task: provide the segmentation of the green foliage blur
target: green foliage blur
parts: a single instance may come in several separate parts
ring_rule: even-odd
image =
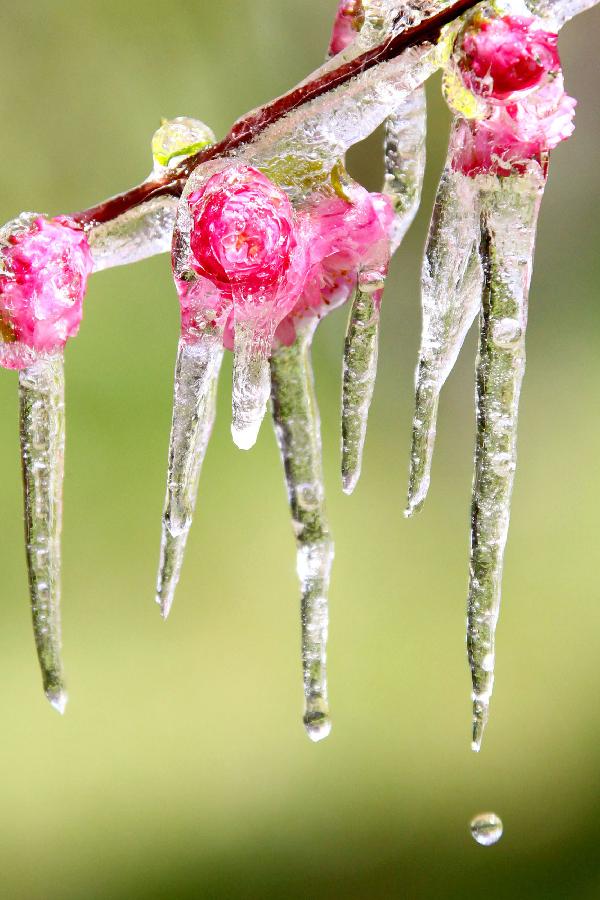
[[[542,216],[532,297],[518,469],[498,640],[497,683],[484,747],[478,758],[469,749],[470,702],[464,636],[473,422],[473,335],[444,393],[430,500],[416,521],[403,520],[415,360],[420,322],[417,293],[420,259],[449,124],[436,79],[432,82],[428,177],[422,210],[394,265],[384,307],[380,369],[361,484],[352,499],[341,495],[339,474],[339,399],[345,313],[332,316],[318,332],[314,358],[322,418],[329,510],[337,545],[331,600],[329,675],[334,728],[328,741],[312,746],[301,729],[298,597],[293,542],[278,456],[268,420],[252,453],[238,452],[229,440],[230,360],[222,377],[217,427],[207,456],[185,570],[171,618],[164,625],[153,602],[179,312],[166,256],[92,277],[81,334],[66,350],[68,431],[64,534],[63,638],[71,702],[62,720],[42,695],[31,633],[23,548],[15,374],[0,377],[2,497],[0,651],[2,737],[0,744],[0,897],[12,900],[216,900],[272,898],[346,900],[599,897],[600,584],[598,580],[600,481],[600,310],[598,304],[598,138],[598,9],[569,24],[560,42],[568,92],[579,98],[576,136],[556,151]],[[25,209],[54,213],[77,210],[141,180],[150,171],[150,139],[162,116],[202,117],[222,136],[236,117],[293,85],[322,61],[336,0],[170,0],[34,0],[5,3],[0,34],[2,151],[0,222]],[[350,154],[352,174],[375,190],[382,181],[380,134]],[[491,850],[478,847],[467,833],[470,816],[489,808],[504,818],[505,837]]]

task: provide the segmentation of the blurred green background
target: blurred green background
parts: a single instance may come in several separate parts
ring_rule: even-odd
[[[313,746],[302,733],[298,605],[293,542],[275,442],[267,421],[254,452],[241,453],[229,441],[229,359],[221,385],[218,421],[205,466],[187,561],[172,617],[164,624],[153,601],[179,315],[166,256],[92,278],[81,334],[68,349],[68,448],[65,498],[63,633],[71,702],[63,720],[43,700],[32,640],[24,564],[15,374],[0,377],[2,493],[0,651],[1,680],[0,896],[18,900],[244,898],[600,898],[600,748],[600,586],[598,579],[600,480],[600,310],[598,304],[598,25],[598,10],[570,23],[560,41],[567,87],[579,100],[576,135],[555,152],[541,223],[532,297],[518,473],[507,559],[492,716],[480,756],[469,751],[470,688],[463,644],[473,426],[473,335],[444,393],[430,501],[416,521],[403,520],[415,358],[420,324],[418,278],[421,252],[449,125],[436,78],[432,81],[428,179],[421,213],[396,260],[385,303],[380,369],[361,484],[352,498],[342,496],[338,476],[339,388],[345,313],[330,317],[318,333],[315,352],[330,514],[338,547],[332,588],[329,673],[334,729],[328,741]],[[292,86],[321,62],[336,0],[196,0],[80,0],[4,2],[0,35],[2,150],[0,222],[28,209],[53,213],[78,209],[141,180],[150,168],[149,141],[162,116],[198,115],[222,135],[238,115]],[[469,817],[486,808],[503,816],[506,836],[489,851],[477,846],[468,834]],[[376,135],[349,158],[353,174],[374,190],[381,183],[380,135]]]

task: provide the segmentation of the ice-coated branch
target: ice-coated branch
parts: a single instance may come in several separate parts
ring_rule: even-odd
[[[92,207],[73,214],[73,220],[86,228],[107,223],[122,216],[131,209],[145,203],[151,199],[167,195],[179,197],[191,172],[201,164],[217,158],[231,155],[234,151],[253,140],[263,131],[281,121],[300,108],[346,84],[358,76],[396,59],[407,50],[436,42],[443,28],[476,5],[476,0],[459,0],[414,26],[390,35],[374,47],[334,68],[324,67],[324,73],[308,80],[286,94],[248,114],[234,124],[228,135],[221,141],[185,159],[179,166]]]

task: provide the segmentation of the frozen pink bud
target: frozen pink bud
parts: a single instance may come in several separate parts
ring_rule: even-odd
[[[235,286],[253,295],[260,294],[274,285],[284,276],[291,262],[291,253],[295,244],[293,211],[287,195],[258,170],[248,166],[236,166],[212,176],[201,189],[191,194],[188,199],[193,224],[190,242],[193,269],[228,294]]]
[[[59,217],[49,220],[39,216],[25,227],[18,228],[0,244],[0,329],[3,342],[0,346],[0,364],[7,368],[20,369],[32,363],[38,353],[53,353],[63,348],[67,340],[78,332],[82,316],[82,304],[88,277],[94,266],[86,235],[67,217]]]
[[[499,175],[507,175],[524,171],[528,161],[534,159],[542,162],[541,157],[572,134],[574,129],[573,119],[576,101],[564,93],[561,75],[526,97],[521,102],[497,106],[488,118],[481,120],[468,120],[460,119],[452,137],[453,148],[453,165],[455,169],[471,176],[488,173]]]
[[[290,344],[295,336],[295,321],[306,316],[320,316],[346,302],[355,290],[360,270],[380,270],[383,276],[389,260],[389,244],[394,215],[391,200],[382,194],[370,193],[358,185],[353,185],[350,201],[337,197],[320,200],[308,213],[310,232],[310,267],[303,291],[292,311],[281,324],[276,335],[282,343]]]
[[[540,28],[535,19],[517,16],[505,16],[488,19],[481,16],[475,16],[461,41],[459,66],[465,84],[474,93],[487,99],[505,101],[516,97],[539,86],[544,80],[560,71],[560,61],[557,48],[557,35]]]
[[[307,233],[303,217],[296,215],[286,194],[256,168],[240,165],[228,168],[208,179],[204,185],[187,198],[192,220],[190,240],[191,268],[201,281],[178,287],[182,305],[183,327],[201,327],[195,311],[202,308],[206,322],[206,310],[214,310],[215,316],[207,324],[225,328],[225,343],[229,345],[234,307],[236,322],[246,321],[265,334],[272,333],[282,319],[292,309],[302,290],[308,270]]]
[[[354,41],[364,22],[364,14],[362,0],[340,0],[336,16],[334,23],[332,35],[329,47],[329,55],[333,56],[341,52]]]

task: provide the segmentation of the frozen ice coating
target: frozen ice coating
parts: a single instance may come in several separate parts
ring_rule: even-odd
[[[320,424],[310,359],[310,346],[317,319],[304,320],[291,346],[278,345],[271,357],[272,408],[275,430],[284,468],[288,496],[297,546],[297,570],[301,585],[302,656],[305,700],[304,724],[310,740],[317,741],[327,736],[331,729],[327,691],[326,664],[326,648],[328,625],[328,591],[334,548],[325,512],[321,452]]]
[[[23,215],[0,231],[0,366],[19,370],[20,438],[24,490],[26,555],[34,634],[45,692],[51,704],[62,714],[66,704],[60,645],[60,544],[64,447],[65,436],[63,350],[68,339],[77,333],[82,315],[82,305],[92,261],[87,239],[82,230],[66,217],[50,219],[32,213]]]
[[[89,243],[93,258],[95,271],[140,261],[151,256],[171,251],[178,201],[176,197],[166,194],[151,198],[107,223],[92,225],[88,232]],[[182,160],[215,142],[216,138],[209,126],[199,120],[186,117],[179,117],[171,120],[164,120],[153,136],[151,144],[153,164],[152,178],[176,167]]]
[[[423,506],[428,491],[436,429],[439,394],[452,368],[481,303],[482,270],[479,257],[480,221],[478,186],[474,179],[454,172],[447,165],[438,189],[423,261],[421,294],[422,310],[422,331],[416,379],[416,397],[413,424],[407,515],[411,515]]]
[[[26,551],[34,635],[42,673],[43,687],[49,701],[60,713],[64,712],[67,700],[64,683],[61,653],[60,606],[60,545],[65,432],[64,403],[64,375],[62,352],[51,356],[44,356],[19,372],[20,434],[24,490]]]
[[[234,363],[232,393],[232,436],[241,449],[249,449],[255,442],[269,396],[269,376],[268,359],[277,326],[293,308],[303,289],[309,266],[307,234],[302,221],[297,217],[285,192],[254,167],[235,164],[209,178],[201,187],[187,196],[191,216],[190,247],[190,264],[193,271],[214,286],[224,300],[231,303],[234,333]]]
[[[500,179],[488,175],[488,185],[482,185],[482,231],[481,254],[484,271],[484,285],[480,318],[480,341],[476,372],[477,428],[471,522],[471,544],[467,634],[467,645],[473,685],[473,749],[479,751],[494,681],[495,633],[500,605],[503,562],[509,522],[511,497],[516,465],[516,442],[519,398],[525,365],[525,335],[527,320],[527,304],[539,207],[546,178],[538,164],[533,161],[526,173]]]
[[[429,484],[439,393],[454,364],[473,319],[479,309],[480,342],[477,366],[477,433],[471,521],[471,545],[467,632],[467,646],[473,686],[473,750],[480,750],[494,680],[495,634],[500,605],[502,573],[515,468],[518,403],[525,362],[524,346],[528,297],[538,212],[546,176],[548,152],[571,134],[575,102],[564,91],[555,34],[542,22],[516,6],[500,15],[491,8],[471,15],[456,35],[443,80],[446,98],[455,113],[446,167],[439,187],[426,250],[422,276],[423,327],[417,376],[407,515],[422,506]]]
[[[477,363],[477,433],[473,490],[467,642],[473,689],[473,748],[479,750],[494,682],[495,636],[516,459],[517,410],[525,360],[524,341],[536,222],[551,150],[572,133],[575,101],[566,93],[557,48],[557,28],[594,3],[584,0],[504,0],[474,7],[431,0],[339,0],[326,63],[289,92],[238,120],[221,142],[202,121],[182,116],[162,122],[152,139],[152,172],[141,184],[70,217],[24,214],[0,230],[0,367],[18,370],[28,572],[35,638],[47,697],[62,713],[66,703],[60,655],[60,537],[64,440],[63,348],[80,326],[88,275],[170,251],[181,315],[156,599],[165,618],[171,609],[195,508],[200,475],[214,421],[217,381],[225,348],[233,352],[232,437],[242,450],[254,445],[270,398],[297,546],[297,569],[301,587],[302,655],[305,700],[304,723],[311,740],[323,739],[330,731],[326,669],[329,586],[334,548],[325,512],[320,430],[310,359],[311,340],[321,318],[345,303],[349,305],[342,380],[342,488],[350,494],[359,478],[377,366],[380,305],[389,265],[419,207],[425,163],[425,79],[443,67],[443,91],[454,116],[447,159],[436,198],[422,270],[422,331],[417,372],[407,515],[421,507],[429,487],[439,396],[477,312],[481,338]],[[383,193],[369,193],[345,172],[345,153],[385,123]]]
[[[426,98],[424,86],[420,86],[407,96],[386,120],[384,149],[385,161],[384,194],[390,197],[395,215],[391,235],[391,252],[398,248],[414,219],[420,204],[426,157]]]
[[[178,204],[177,198],[170,196],[160,196],[149,200],[145,203],[128,211],[110,222],[95,226],[88,231],[89,244],[93,259],[94,271],[100,271],[112,267],[134,263],[155,255],[170,252]]]
[[[162,524],[161,550],[156,598],[164,618],[169,614],[182,567],[183,557],[195,506],[200,474],[215,418],[217,382],[223,354],[221,337],[210,333],[192,340],[181,337],[179,344],[175,373],[172,425],[168,459],[167,489]]]
[[[40,354],[53,353],[63,348],[69,338],[77,334],[82,316],[83,300],[92,263],[86,234],[66,217],[50,219],[31,213],[24,214],[0,230],[0,366],[11,369],[22,369],[34,361]]]

